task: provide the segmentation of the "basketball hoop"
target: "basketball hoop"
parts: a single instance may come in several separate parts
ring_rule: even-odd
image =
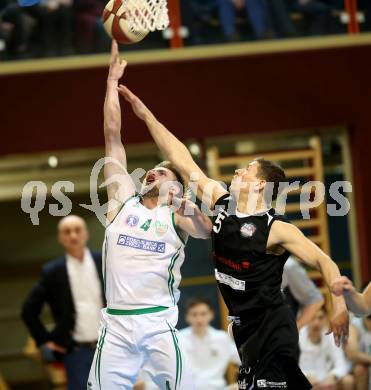
[[[167,4],[167,0],[122,0],[123,13],[127,22],[130,24],[130,28],[134,31],[148,32],[153,32],[157,30],[165,30],[169,25],[169,20]]]
[[[112,38],[116,39],[119,43],[128,44],[136,43],[142,40],[151,32],[158,30],[163,30],[167,28],[169,24],[169,20],[167,4],[167,0],[110,0],[105,7],[102,18],[104,27],[107,32]]]

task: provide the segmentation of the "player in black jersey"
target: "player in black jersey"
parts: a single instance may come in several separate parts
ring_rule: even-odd
[[[283,216],[277,215],[269,203],[276,198],[279,183],[285,180],[285,175],[281,168],[272,162],[262,159],[253,160],[246,168],[237,170],[231,184],[230,194],[218,183],[207,177],[195,163],[187,148],[160,123],[142,102],[125,87],[120,86],[119,91],[131,105],[136,115],[145,122],[158,147],[188,182],[197,179],[197,196],[212,209],[216,209],[212,233],[216,279],[233,321],[233,333],[242,361],[239,380],[240,389],[268,388],[275,389],[305,390],[312,387],[298,367],[296,360],[298,333],[294,317],[289,308],[285,303],[280,289],[282,278],[283,267],[290,253],[321,272],[326,283],[330,286],[340,275],[337,265]],[[332,295],[333,313],[330,324],[337,345],[347,341],[349,317],[343,297]],[[272,197],[267,197],[269,184]]]

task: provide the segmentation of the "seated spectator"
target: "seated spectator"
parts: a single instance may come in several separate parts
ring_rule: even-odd
[[[208,26],[212,26],[217,19],[215,19],[215,15],[217,11],[216,0],[181,0],[180,3],[181,9],[182,21],[184,25],[188,27],[190,31],[190,37],[192,44],[205,44],[207,41],[207,37],[204,30],[205,25]]]
[[[239,366],[240,362],[236,347],[230,336],[224,331],[213,328],[210,324],[214,317],[214,314],[210,303],[207,299],[201,298],[194,298],[188,302],[186,310],[186,320],[190,327],[183,329],[179,332],[181,342],[183,342],[185,353],[192,370],[196,390],[222,390],[226,388],[225,374],[229,364],[232,363]]]
[[[350,330],[348,344],[346,348],[347,357],[353,364],[353,371],[354,375],[357,379],[357,390],[366,390],[371,389],[371,315],[365,318],[354,318],[351,325]]]
[[[246,0],[217,0],[217,4],[218,6],[220,19],[224,33],[227,39],[231,41],[238,40],[238,35],[236,27],[236,10],[245,8],[246,12],[254,33],[255,39],[273,38],[273,34],[269,12],[268,0],[256,0],[252,1]]]
[[[106,1],[102,0],[75,0],[74,4],[75,20],[76,44],[78,52],[83,53],[90,53],[100,51],[108,50],[110,44],[110,40],[104,29],[102,21],[102,15]]]
[[[7,50],[7,52],[11,58],[18,58],[23,56],[27,48],[27,36],[25,22],[23,18],[21,9],[16,2],[14,2],[7,0],[0,0],[0,40],[2,43],[0,48],[0,52]]]
[[[235,21],[235,14],[236,10],[245,8],[249,20],[256,38],[260,39],[276,37],[293,37],[297,35],[297,31],[290,17],[288,0],[277,0],[273,1],[261,0],[254,1],[246,0],[218,0],[219,14],[223,29],[228,40],[236,40],[238,37]]]
[[[41,5],[45,7],[47,11],[47,16],[46,20],[47,24],[47,28],[50,33],[50,39],[48,43],[49,45],[48,50],[55,51],[59,55],[65,55],[72,54],[72,29],[73,25],[72,22],[73,18],[72,9],[72,0],[42,0]]]
[[[290,11],[302,13],[307,20],[306,35],[322,35],[327,33],[327,27],[331,13],[335,7],[334,4],[326,0],[292,0],[291,2]]]
[[[326,330],[325,326],[327,325],[326,316],[324,309],[320,309],[308,326],[303,328],[300,332],[299,337],[299,343],[301,352],[299,363],[301,369],[313,386],[314,390],[335,390],[339,389],[346,390],[350,390],[354,389],[354,379],[352,375],[349,375],[349,365],[345,357],[343,350],[335,345],[334,341],[331,335],[326,335]]]
[[[72,0],[41,0],[40,4],[23,8],[24,12],[33,19],[36,26],[33,38],[36,49],[35,56],[43,56],[66,55],[73,53],[72,44],[72,23],[73,19],[72,6]]]

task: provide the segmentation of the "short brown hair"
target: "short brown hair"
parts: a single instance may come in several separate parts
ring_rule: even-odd
[[[266,182],[273,183],[273,187],[272,200],[276,200],[277,196],[278,196],[279,186],[282,181],[285,181],[286,177],[285,173],[281,166],[274,162],[260,157],[253,160],[259,163],[258,172],[258,176],[264,179]]]
[[[188,312],[194,307],[198,305],[203,304],[207,305],[210,310],[213,311],[212,305],[210,300],[208,298],[204,297],[195,297],[190,299],[189,299],[186,304],[186,312]]]
[[[163,161],[155,166],[155,168],[165,168],[170,170],[176,176],[176,180],[183,186],[183,193],[184,195],[186,191],[184,179],[182,177],[179,172],[170,161]]]

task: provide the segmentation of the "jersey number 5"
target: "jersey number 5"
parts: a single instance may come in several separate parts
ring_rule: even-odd
[[[221,224],[222,222],[226,217],[227,216],[222,213],[219,213],[215,221],[214,222],[213,229],[214,233],[219,233],[221,229]]]

